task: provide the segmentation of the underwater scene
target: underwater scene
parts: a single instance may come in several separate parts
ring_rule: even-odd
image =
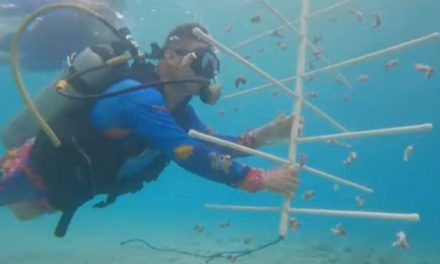
[[[440,264],[440,133],[437,127],[440,121],[440,25],[438,0],[50,0],[0,0],[0,137],[0,264],[195,264],[200,263],[301,264]]]

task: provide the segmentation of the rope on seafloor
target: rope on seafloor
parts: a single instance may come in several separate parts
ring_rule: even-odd
[[[163,252],[173,252],[178,254],[191,256],[193,257],[205,259],[205,263],[209,263],[217,259],[226,259],[232,262],[236,262],[238,259],[269,247],[275,245],[284,240],[284,237],[280,237],[275,240],[252,249],[247,249],[232,251],[224,251],[212,254],[201,254],[193,252],[187,251],[182,250],[174,248],[161,248],[154,246],[148,242],[142,239],[132,239],[121,242],[120,245],[123,246],[134,243],[139,243],[153,250]]]

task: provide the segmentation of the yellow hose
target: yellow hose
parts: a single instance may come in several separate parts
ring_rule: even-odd
[[[20,94],[25,103],[29,108],[33,116],[42,129],[56,147],[61,146],[61,141],[34,104],[31,97],[28,92],[21,74],[19,50],[20,50],[20,43],[23,34],[32,22],[39,16],[49,11],[56,9],[72,9],[80,11],[95,17],[109,27],[109,23],[104,23],[107,21],[94,11],[80,5],[64,3],[59,3],[57,4],[52,4],[46,5],[38,9],[25,18],[20,24],[12,44],[11,51],[11,62],[13,74]]]

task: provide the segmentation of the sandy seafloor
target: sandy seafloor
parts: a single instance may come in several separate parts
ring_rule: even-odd
[[[165,248],[171,247],[202,254],[210,254],[225,250],[233,250],[251,248],[273,240],[276,236],[276,229],[270,230],[276,223],[277,216],[264,216],[255,220],[251,220],[238,213],[211,213],[207,219],[205,209],[188,209],[179,214],[175,211],[166,212],[163,208],[159,210],[153,209],[147,214],[125,215],[120,219],[112,212],[88,213],[84,212],[76,218],[67,236],[61,239],[51,236],[52,228],[47,221],[55,223],[57,218],[51,217],[28,223],[10,222],[0,227],[1,237],[0,264],[59,264],[145,264],[170,263],[187,264],[204,263],[204,259],[174,253],[154,251],[138,243],[121,246],[120,242],[128,239],[137,238],[144,239],[155,246]],[[380,241],[381,231],[375,231],[375,223],[364,222],[365,230],[354,230],[345,237],[337,237],[325,228],[304,227],[295,233],[289,233],[286,240],[272,247],[241,258],[236,263],[263,264],[287,264],[292,263],[315,264],[337,263],[358,264],[439,264],[440,258],[437,245],[415,240],[408,251],[391,247],[392,235],[388,241]],[[226,215],[231,221],[231,227],[224,229],[217,227]],[[197,233],[192,229],[196,223],[204,224],[206,229],[204,233]],[[250,236],[255,238],[249,246],[244,244],[244,239]],[[224,259],[217,259],[210,263],[231,263]],[[330,218],[325,221],[332,225],[336,222]],[[274,221],[274,223],[263,225],[267,221]],[[259,225],[264,228],[252,227]],[[18,233],[17,228],[22,229]]]

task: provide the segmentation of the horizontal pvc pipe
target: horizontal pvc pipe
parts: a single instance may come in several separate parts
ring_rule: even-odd
[[[440,32],[436,32],[431,34],[430,34],[423,37],[411,40],[397,45],[384,49],[351,59],[319,69],[305,73],[304,77],[308,78],[311,77],[346,67],[375,58],[391,54],[395,52],[410,48],[428,42],[435,40],[440,38]]]
[[[288,213],[311,215],[327,216],[331,216],[353,218],[377,219],[384,220],[406,221],[409,222],[419,222],[420,218],[419,214],[415,213],[408,214],[400,213],[377,212],[361,211],[334,210],[326,209],[316,209],[294,208],[290,208]],[[226,205],[216,205],[208,204],[204,206],[209,209],[224,210],[240,211],[263,212],[273,212],[278,213],[281,208],[275,207],[264,207],[248,206]]]
[[[416,125],[399,127],[380,129],[352,132],[326,135],[310,137],[303,137],[298,139],[298,143],[304,143],[324,141],[335,139],[350,138],[370,137],[377,136],[387,136],[401,134],[406,133],[423,132],[432,131],[433,125],[429,123],[426,124]]]
[[[257,150],[240,145],[235,143],[198,132],[194,130],[190,130],[189,133],[190,136],[195,138],[221,146],[225,147],[244,153],[251,155],[257,156],[274,162],[288,165],[293,163],[288,160],[271,154],[270,154]],[[359,190],[367,193],[371,193],[374,191],[372,189],[350,181],[340,178],[319,170],[312,168],[308,166],[300,166],[299,164],[295,164],[299,169],[321,177],[332,181],[339,184],[348,186]]]

